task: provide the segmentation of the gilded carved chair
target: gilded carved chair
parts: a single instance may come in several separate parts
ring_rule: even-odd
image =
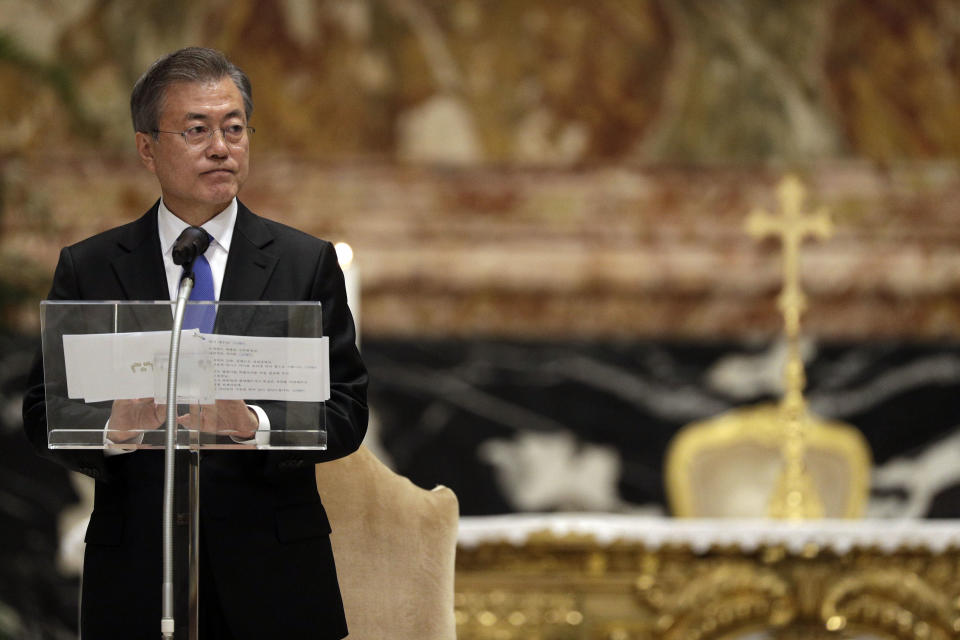
[[[769,513],[769,503],[782,466],[781,450],[784,434],[777,404],[769,404],[730,411],[714,418],[685,426],[671,441],[666,454],[665,476],[668,499],[672,513],[679,517],[763,517]],[[870,450],[861,433],[852,426],[810,416],[805,424],[806,468],[813,481],[823,507],[823,516],[830,518],[856,518],[863,514],[868,495],[871,464]]]

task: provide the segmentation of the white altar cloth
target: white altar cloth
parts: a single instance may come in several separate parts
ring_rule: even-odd
[[[792,522],[763,519],[679,519],[611,514],[559,513],[555,514],[520,514],[497,516],[466,516],[460,518],[458,544],[465,549],[483,544],[506,542],[517,546],[525,544],[531,535],[545,532],[558,537],[587,535],[603,546],[617,541],[643,544],[652,549],[674,545],[686,546],[698,553],[704,553],[714,546],[733,546],[749,553],[762,547],[782,546],[792,553],[801,553],[811,545],[840,554],[846,553],[855,548],[874,548],[889,554],[902,549],[917,548],[939,553],[951,548],[960,548],[960,520],[871,519],[867,520],[827,520]]]

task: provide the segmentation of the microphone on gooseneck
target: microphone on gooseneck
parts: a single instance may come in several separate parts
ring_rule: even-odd
[[[173,260],[176,265],[183,265],[185,273],[192,273],[192,266],[197,257],[204,254],[210,243],[210,236],[202,227],[192,226],[186,228],[180,235],[174,243],[172,253]]]

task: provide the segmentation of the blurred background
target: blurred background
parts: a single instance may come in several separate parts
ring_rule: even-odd
[[[392,468],[425,488],[444,483],[457,493],[463,515],[567,510],[669,515],[662,482],[665,447],[683,425],[780,395],[784,351],[776,296],[782,284],[779,243],[750,239],[744,225],[751,210],[780,211],[776,185],[792,172],[807,188],[803,211],[829,208],[836,228],[833,238],[803,246],[803,285],[811,303],[802,323],[811,409],[859,428],[872,449],[875,466],[868,515],[879,517],[957,517],[960,513],[960,60],[960,5],[950,0],[590,0],[0,0],[0,632],[0,637],[67,638],[75,635],[77,568],[61,549],[83,491],[67,473],[35,457],[21,434],[20,405],[26,373],[39,340],[38,302],[47,292],[60,247],[139,216],[159,195],[154,179],[136,160],[127,101],[134,81],[159,56],[188,44],[218,47],[247,72],[255,87],[251,176],[240,197],[253,211],[353,248],[354,309],[370,374],[373,418],[367,444]]]

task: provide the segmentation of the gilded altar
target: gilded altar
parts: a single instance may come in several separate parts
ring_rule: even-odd
[[[608,515],[554,515],[462,518],[457,554],[455,611],[459,640],[602,640],[815,639],[819,638],[941,640],[960,637],[960,521],[852,521],[830,520],[794,523],[768,520],[690,520]]]

